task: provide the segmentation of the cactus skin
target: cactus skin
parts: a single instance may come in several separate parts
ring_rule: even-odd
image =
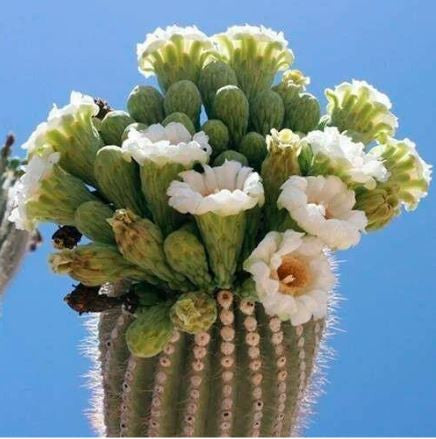
[[[230,291],[223,290],[218,293],[218,321],[210,331],[190,335],[176,331],[161,354],[153,358],[143,359],[128,354],[125,340],[126,322],[132,318],[122,311],[106,311],[100,315],[99,334],[99,368],[102,374],[103,402],[95,410],[93,418],[99,434],[109,436],[143,437],[176,436],[199,437],[235,436],[246,437],[299,435],[303,416],[308,407],[312,376],[326,324],[325,320],[311,321],[295,328],[288,322],[282,322],[276,317],[268,317],[259,306],[247,300],[235,298]],[[97,423],[98,417],[104,417],[104,422]]]
[[[8,135],[4,147],[0,149],[0,294],[5,290],[6,286],[16,271],[27,249],[30,237],[28,232],[16,229],[13,223],[9,222],[8,218],[11,212],[12,207],[8,198],[10,188],[14,185],[15,181],[8,170],[8,160],[10,152],[14,139],[12,135]]]

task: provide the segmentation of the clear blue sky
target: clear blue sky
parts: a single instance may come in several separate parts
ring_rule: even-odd
[[[48,0],[2,1],[0,8],[0,136],[13,129],[21,144],[44,117],[53,102],[66,103],[71,89],[107,98],[114,107],[122,108],[129,91],[144,80],[136,70],[135,44],[156,27],[176,23],[183,25],[194,24],[211,34],[240,23],[262,24],[284,31],[296,56],[296,66],[312,77],[311,91],[324,101],[323,89],[352,78],[367,80],[390,96],[400,123],[399,136],[413,138],[427,161],[435,163],[436,71],[436,2],[429,0],[288,0],[278,1],[244,0],[215,1],[169,0],[159,2],[123,0],[76,0],[70,3]],[[384,231],[365,237],[356,249],[339,254],[341,279],[340,292],[345,299],[340,306],[340,330],[330,342],[337,352],[336,359],[330,363],[329,380],[307,433],[311,435],[425,436],[436,435],[435,397],[436,321],[435,256],[436,187],[414,214],[405,214]],[[46,243],[37,253],[29,256],[5,297],[0,324],[0,436],[88,436],[92,433],[83,414],[89,397],[82,375],[88,370],[88,361],[79,355],[78,346],[85,334],[81,321],[62,301],[72,282],[68,278],[51,275],[46,264],[51,227],[43,227]]]

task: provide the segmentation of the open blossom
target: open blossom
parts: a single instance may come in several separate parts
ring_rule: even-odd
[[[363,144],[353,142],[351,138],[340,133],[336,127],[327,127],[322,131],[317,130],[309,133],[304,139],[310,146],[315,158],[315,169],[313,173],[330,174],[337,175],[346,180],[347,183],[362,185],[370,189],[375,187],[377,181],[383,182],[387,180],[389,174],[382,162],[378,157],[366,153]],[[320,169],[316,169],[317,163]]]
[[[222,216],[234,215],[245,210],[249,210],[257,205],[262,206],[264,202],[264,193],[260,176],[250,168],[242,166],[238,161],[226,161],[222,166],[212,167],[205,165],[203,174],[192,170],[179,173],[183,181],[173,181],[168,189],[169,201],[170,206],[182,213],[190,213],[194,215],[202,215],[209,212]]]
[[[59,160],[60,154],[54,151],[50,148],[44,148],[42,151],[34,155],[25,167],[25,172],[11,190],[10,196],[14,207],[10,215],[9,220],[14,223],[18,229],[31,230],[34,226],[33,218],[29,218],[27,211],[27,203],[32,199],[39,197],[39,188],[41,183],[51,172],[53,167]]]
[[[36,148],[50,142],[47,138],[48,133],[54,130],[63,130],[63,123],[65,118],[69,117],[80,118],[88,116],[96,116],[99,111],[99,107],[94,101],[92,97],[83,94],[79,92],[73,91],[70,96],[70,103],[60,109],[54,104],[52,109],[49,113],[47,121],[40,123],[26,142],[22,145],[23,149],[27,149],[30,155]]]
[[[284,233],[269,232],[244,263],[244,269],[250,273],[255,283],[257,295],[269,315],[276,315],[283,320],[290,320],[294,326],[304,324],[312,318],[317,319],[326,317],[329,293],[335,284],[335,277],[328,259],[324,253],[322,241],[314,237],[309,237],[295,231],[289,230]]]
[[[325,93],[329,102],[327,107],[327,111],[331,118],[332,125],[337,126],[340,131],[346,131],[356,141],[360,141],[366,144],[374,140],[382,134],[393,135],[398,127],[398,118],[390,111],[392,106],[390,99],[365,81],[352,80],[351,83],[345,81],[333,89],[327,89]]]
[[[357,244],[360,240],[360,233],[365,230],[367,220],[364,212],[352,209],[356,202],[354,191],[348,189],[346,185],[336,176],[312,176],[306,177],[292,176],[282,185],[282,191],[277,201],[278,207],[287,209],[292,218],[305,232],[318,237],[332,249],[346,249]]]
[[[165,127],[160,124],[153,124],[143,131],[131,130],[127,138],[123,143],[122,148],[127,158],[132,156],[141,166],[145,160],[150,160],[159,165],[163,165],[167,163],[177,163],[188,166],[195,162],[206,163],[211,152],[211,148],[208,142],[208,136],[203,132],[198,132],[192,136],[182,123],[172,122]]]

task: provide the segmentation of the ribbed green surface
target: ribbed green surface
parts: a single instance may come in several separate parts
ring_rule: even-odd
[[[234,436],[287,436],[296,432],[301,412],[301,402],[305,397],[323,328],[324,321],[311,321],[304,325],[296,327],[265,315],[262,307],[238,300],[229,292],[224,292],[225,296],[218,296],[219,318],[209,333],[201,333],[193,336],[176,332],[162,353],[152,359],[140,359],[128,354],[123,336],[129,316],[119,312],[117,316],[111,311],[103,313],[100,319],[100,332],[101,368],[104,379],[104,416],[107,436],[182,436],[205,437]]]

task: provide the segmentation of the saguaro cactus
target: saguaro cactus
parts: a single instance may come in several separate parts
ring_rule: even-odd
[[[90,326],[94,337],[98,327],[98,340],[89,351],[95,361],[95,369],[90,382],[96,390],[90,419],[97,434],[109,436],[244,436],[286,436],[300,433],[315,393],[319,392],[321,384],[319,358],[322,353],[328,319],[312,320],[302,325],[294,326],[275,317],[267,316],[262,307],[247,299],[239,299],[226,289],[218,292],[219,316],[218,323],[209,331],[190,335],[176,330],[161,354],[152,358],[139,358],[129,353],[124,335],[133,317],[119,308],[103,312]],[[119,294],[122,286],[107,286],[102,289],[105,294]]]
[[[91,320],[93,369],[92,382],[95,391],[92,418],[98,433],[110,436],[284,436],[301,432],[302,420],[321,385],[314,371],[319,370],[319,353],[331,320],[336,278],[332,252],[358,245],[363,231],[376,230],[388,224],[404,207],[411,211],[427,193],[432,170],[417,153],[413,142],[392,139],[397,123],[388,98],[362,81],[345,83],[328,92],[327,114],[320,118],[318,100],[304,92],[310,80],[297,70],[286,71],[279,86],[273,83],[278,71],[288,68],[294,58],[282,34],[263,27],[235,26],[211,39],[195,27],[171,27],[153,32],[138,48],[139,69],[147,76],[155,74],[163,92],[150,87],[136,87],[127,100],[128,113],[112,110],[103,102],[73,91],[69,105],[54,109],[26,143],[29,163],[16,191],[12,219],[20,227],[31,231],[42,220],[62,225],[55,237],[56,252],[50,256],[51,267],[57,274],[67,274],[81,283],[64,300],[77,312],[101,312],[100,318]],[[78,246],[82,233],[93,242]],[[212,119],[201,120],[203,105]]]
[[[28,246],[29,240],[29,233],[25,231],[17,229],[14,224],[8,219],[12,209],[12,204],[10,198],[11,190],[16,182],[18,161],[10,159],[11,149],[15,139],[12,135],[8,135],[4,145],[0,151],[0,295],[5,289],[7,284],[14,274],[22,259]]]

